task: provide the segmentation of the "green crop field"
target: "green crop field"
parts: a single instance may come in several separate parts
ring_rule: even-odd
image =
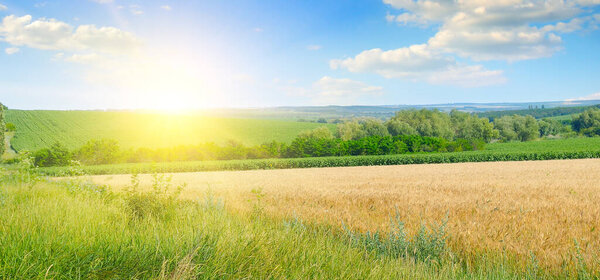
[[[206,142],[214,142],[220,144],[230,140],[238,141],[248,145],[254,145],[275,140],[283,142],[290,142],[299,132],[315,128],[325,124],[281,120],[241,119],[204,116],[199,114],[169,114],[135,111],[34,111],[8,110],[6,116],[7,121],[15,124],[17,128],[16,134],[12,141],[13,148],[18,151],[27,150],[31,151],[46,147],[58,142],[71,149],[78,148],[90,139],[113,139],[118,141],[123,148],[137,148],[141,147],[150,148],[171,147],[179,145],[193,145]]]

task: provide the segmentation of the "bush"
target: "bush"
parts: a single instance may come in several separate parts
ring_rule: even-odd
[[[141,220],[146,218],[165,219],[171,218],[176,209],[178,197],[185,186],[185,184],[178,186],[174,188],[171,182],[171,177],[163,174],[154,173],[153,178],[152,191],[148,192],[139,191],[140,180],[137,174],[132,175],[131,180],[131,185],[124,191],[124,206],[132,220]]]
[[[41,167],[56,166],[65,166],[69,165],[72,159],[72,153],[69,151],[59,143],[55,143],[49,148],[39,150],[33,154],[34,162],[35,166]]]
[[[600,109],[594,108],[585,111],[575,118],[573,119],[572,124],[573,129],[579,133],[588,136],[593,136],[600,135]]]

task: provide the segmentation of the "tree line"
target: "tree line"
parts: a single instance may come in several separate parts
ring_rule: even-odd
[[[337,124],[335,131],[322,127],[300,133],[291,143],[271,142],[254,146],[246,146],[236,141],[230,141],[222,145],[210,143],[154,149],[145,148],[133,149],[122,149],[115,140],[91,140],[83,146],[72,151],[57,143],[48,148],[36,151],[33,156],[37,166],[54,166],[67,165],[74,160],[87,165],[120,163],[207,160],[259,159],[264,158],[293,158],[335,156],[380,155],[428,152],[445,152],[479,150],[484,148],[485,143],[496,141],[530,141],[542,137],[570,137],[578,134],[588,136],[600,135],[600,109],[593,108],[586,111],[574,118],[570,126],[555,120],[547,119],[537,120],[531,116],[512,115],[500,117],[491,122],[486,118],[471,114],[454,110],[449,113],[427,109],[398,111],[395,116],[385,121],[374,118],[364,118],[345,121]]]

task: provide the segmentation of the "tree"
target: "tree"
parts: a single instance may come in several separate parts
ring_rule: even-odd
[[[441,137],[450,140],[454,138],[454,132],[450,117],[447,113],[443,113],[436,109],[434,110],[423,109],[421,110],[405,110],[397,112],[395,116],[390,119],[387,123],[395,122],[408,124],[412,128],[417,131],[420,136]],[[413,131],[409,129],[404,125],[401,125],[403,129],[399,131],[413,133]]]
[[[356,140],[365,137],[365,134],[360,124],[356,121],[349,121],[347,122],[341,123],[337,125],[337,137],[345,141],[352,140]]]
[[[5,134],[6,130],[5,126],[4,115],[5,108],[3,104],[0,103],[0,156],[4,154],[5,150]]]
[[[330,129],[324,126],[321,126],[321,127],[314,128],[316,129],[301,132],[298,136],[300,138],[307,138],[326,139],[333,139],[334,137]]]
[[[512,116],[505,116],[495,120],[494,123],[495,128],[498,129],[501,139],[505,141],[511,141],[515,140],[522,141],[527,141],[535,139],[540,136],[539,126],[536,120],[531,115],[525,116],[514,115]]]
[[[390,120],[386,122],[386,124],[388,131],[392,136],[405,135],[418,135],[419,133],[411,126],[407,123],[401,120],[395,119],[390,119]]]
[[[545,136],[552,136],[557,135],[562,132],[565,132],[565,126],[562,125],[559,121],[550,119],[543,119],[538,121],[539,128],[540,132],[540,136],[544,137]]]
[[[600,109],[593,108],[585,111],[580,114],[580,115],[573,119],[572,124],[573,130],[577,131],[578,133],[590,136],[600,135]]]
[[[493,138],[497,138],[499,134],[497,130],[495,129],[493,124],[489,122],[489,119],[485,118],[480,118],[471,114],[454,110],[452,110],[450,114],[452,125],[455,131],[455,137],[458,138],[470,140],[482,140],[486,142],[490,142]]]
[[[49,148],[41,149],[34,153],[34,165],[39,167],[58,166],[65,166],[69,165],[72,159],[72,153],[64,147],[59,143],[55,143]]]
[[[373,136],[379,136],[383,137],[385,136],[389,136],[389,133],[387,128],[381,120],[373,118],[367,118],[362,121],[362,129],[366,137]]]
[[[120,148],[117,141],[113,140],[105,139],[100,140],[91,140],[75,152],[75,158],[85,164],[106,164],[115,163],[119,159],[120,153]]]

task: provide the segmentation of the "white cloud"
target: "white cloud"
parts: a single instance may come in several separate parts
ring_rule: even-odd
[[[0,3],[0,11],[4,11],[8,9],[7,6],[4,5]]]
[[[333,104],[342,105],[346,105],[357,104],[359,98],[381,95],[384,94],[384,89],[379,86],[372,86],[360,81],[356,81],[348,78],[336,78],[325,76],[306,87],[296,85],[296,81],[283,81],[276,79],[273,81],[275,89],[284,93],[289,96],[305,98],[310,99],[313,104],[318,105],[329,105]]]
[[[111,0],[91,0],[91,1],[102,4],[107,4],[112,3],[115,1]]]
[[[331,67],[335,69],[342,68],[352,72],[367,72],[376,73],[387,78],[401,78],[438,84],[451,84],[461,86],[481,86],[497,84],[505,82],[502,71],[485,69],[483,65],[474,65],[464,62],[458,62],[457,57],[469,61],[515,61],[542,58],[551,56],[563,48],[560,34],[577,31],[586,27],[592,29],[597,27],[596,15],[588,15],[591,6],[600,4],[599,0],[456,0],[382,0],[399,11],[397,15],[387,13],[386,21],[406,25],[430,26],[438,31],[435,35],[422,44],[385,51],[378,49],[366,50],[352,58],[331,61]]]
[[[16,53],[20,51],[20,49],[15,47],[8,47],[10,48],[6,48],[5,51],[6,54],[11,55]]]
[[[79,51],[88,50],[106,53],[110,53],[117,54],[134,52],[139,46],[141,41],[132,34],[113,27],[97,27],[93,25],[82,25],[75,28],[68,24],[54,19],[49,19],[41,18],[32,22],[32,17],[28,15],[21,17],[11,15],[4,18],[0,27],[0,39],[14,46],[25,46],[33,48],[48,50]]]
[[[320,96],[343,97],[347,97],[357,95],[381,95],[383,88],[379,86],[370,86],[362,82],[344,78],[339,79],[326,76],[324,76],[314,84],[314,86]]]
[[[162,7],[161,5],[161,9],[168,11],[171,11],[172,10],[171,6],[167,5],[163,5]]]
[[[541,58],[550,56],[561,49],[562,38],[555,33],[572,32],[581,29],[585,18],[577,18],[584,12],[587,6],[599,4],[598,0],[560,1],[518,0],[503,0],[499,1],[485,0],[464,0],[458,1],[436,0],[384,0],[384,2],[402,11],[398,16],[388,15],[386,19],[401,23],[434,24],[439,25],[438,33],[430,39],[428,43],[432,48],[451,53],[476,60],[501,60],[512,61]],[[549,24],[539,29],[538,24]],[[592,19],[588,16],[586,20]]]
[[[318,50],[319,50],[323,47],[319,45],[308,45],[307,48],[307,50],[315,51]]]
[[[349,58],[342,60],[332,60],[330,66],[334,69],[344,68],[351,72],[359,73],[370,72],[375,73],[387,78],[401,78],[416,81],[424,81],[436,84],[448,84],[467,87],[483,86],[497,84],[505,82],[502,71],[492,71],[484,69],[484,67],[480,65],[471,66],[458,63],[453,57],[444,55],[432,50],[429,46],[422,44],[394,50],[384,51],[380,49],[375,49],[364,51],[353,58]]]
[[[596,100],[600,100],[600,92],[592,94],[585,96],[576,98],[568,99],[564,100],[570,102],[575,101],[579,101]]]
[[[129,11],[130,9],[131,14],[136,15],[140,15],[144,14],[144,12],[141,8],[141,6],[134,4],[133,4],[129,6]]]

